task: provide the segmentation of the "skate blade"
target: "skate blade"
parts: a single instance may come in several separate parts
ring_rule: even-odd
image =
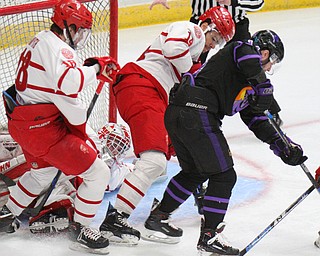
[[[141,237],[143,240],[156,242],[159,243],[172,244],[176,244],[180,242],[180,237],[171,237],[166,235],[161,232],[149,230],[146,229],[141,232]]]
[[[215,253],[203,251],[198,250],[198,256],[222,256],[222,254]]]
[[[69,249],[73,250],[74,251],[84,252],[94,254],[101,255],[105,255],[109,254],[109,249],[108,247],[102,248],[98,248],[96,249],[90,248],[77,242],[74,242],[69,245]]]
[[[138,244],[139,238],[133,235],[123,234],[120,236],[122,237],[114,236],[112,232],[105,231],[101,231],[102,236],[108,239],[110,243],[114,245],[129,246],[134,246]]]
[[[212,252],[208,252],[204,250],[199,250],[198,248],[198,256],[228,256],[226,255],[232,256],[231,254],[224,254]],[[233,254],[233,256],[236,256],[241,255],[239,254]]]

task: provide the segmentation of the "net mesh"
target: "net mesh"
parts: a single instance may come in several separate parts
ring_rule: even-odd
[[[0,66],[1,92],[14,84],[15,76],[15,72],[20,55],[23,50],[25,45],[30,42],[34,35],[43,30],[48,30],[52,24],[51,17],[53,12],[52,8],[48,8],[40,10],[35,10],[7,15],[1,11],[5,7],[19,5],[27,7],[31,3],[37,5],[46,2],[53,2],[51,1],[23,0],[16,1],[1,1],[0,8],[0,59],[1,59]],[[110,41],[115,39],[110,39],[110,21],[112,17],[110,10],[110,1],[102,0],[96,0],[90,2],[84,3],[91,12],[93,16],[93,21],[92,34],[87,44],[84,49],[77,51],[80,59],[82,61],[89,57],[110,55]],[[109,109],[110,105],[108,84],[106,85],[99,96],[88,122],[93,129],[97,132],[109,119]],[[88,107],[94,95],[96,87],[86,87],[80,94],[80,98]],[[5,114],[2,97],[1,96],[0,111],[0,130],[7,130],[7,120]]]

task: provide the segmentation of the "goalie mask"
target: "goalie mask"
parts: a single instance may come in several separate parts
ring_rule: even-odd
[[[130,140],[131,142],[130,134],[126,127],[124,125],[113,123],[109,123],[101,128],[98,132],[98,136],[102,144],[102,158],[104,161],[104,156],[106,153],[114,159],[118,159],[124,156],[124,153],[129,150],[130,146]]]
[[[63,30],[64,35],[67,40],[67,42],[72,48],[77,49],[82,49],[87,42],[91,34],[92,20],[92,15],[88,9],[82,4],[75,0],[61,0],[55,6],[53,15],[51,19],[59,28]],[[71,36],[70,29],[69,31],[69,26],[74,26],[75,30],[74,36]]]

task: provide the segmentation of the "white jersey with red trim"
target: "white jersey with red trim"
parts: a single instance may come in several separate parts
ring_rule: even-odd
[[[15,83],[18,95],[17,96],[18,103],[22,105],[28,104],[51,103],[55,104],[56,106],[72,125],[79,125],[86,122],[86,106],[77,99],[78,93],[82,90],[84,86],[93,86],[97,85],[96,72],[93,66],[89,67],[80,65],[76,52],[67,44],[60,39],[57,35],[50,31],[42,31],[33,38],[22,53],[20,57],[16,74],[16,79]]]
[[[175,82],[178,83],[181,77],[181,74],[189,71],[193,64],[193,62],[197,62],[201,53],[205,45],[205,36],[201,28],[196,24],[186,21],[179,21],[171,24],[160,34],[135,63],[151,74],[162,86],[168,95]]]

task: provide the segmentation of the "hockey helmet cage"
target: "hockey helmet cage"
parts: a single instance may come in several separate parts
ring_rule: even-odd
[[[253,44],[257,47],[259,51],[264,50],[269,50],[270,60],[271,60],[276,63],[280,63],[283,60],[284,56],[284,46],[280,38],[274,31],[270,30],[263,30],[256,32],[252,37]]]
[[[233,37],[235,33],[235,24],[230,13],[229,13],[227,9],[221,6],[217,6],[209,9],[203,14],[199,17],[200,23],[207,22],[209,23],[210,30],[215,29],[219,32],[226,42],[230,41]]]
[[[109,123],[104,126],[98,131],[98,136],[100,140],[102,143],[102,154],[108,153],[112,158],[117,159],[121,157],[125,152],[129,150],[131,141],[130,134],[128,130],[124,125],[120,124],[113,123]]]
[[[65,27],[64,22],[65,20],[68,26],[74,24],[76,27],[76,32],[77,32],[79,28],[91,29],[92,25],[92,15],[90,11],[82,4],[80,3],[76,0],[61,0],[55,5],[53,15],[51,19],[56,25],[62,29],[66,28]]]

